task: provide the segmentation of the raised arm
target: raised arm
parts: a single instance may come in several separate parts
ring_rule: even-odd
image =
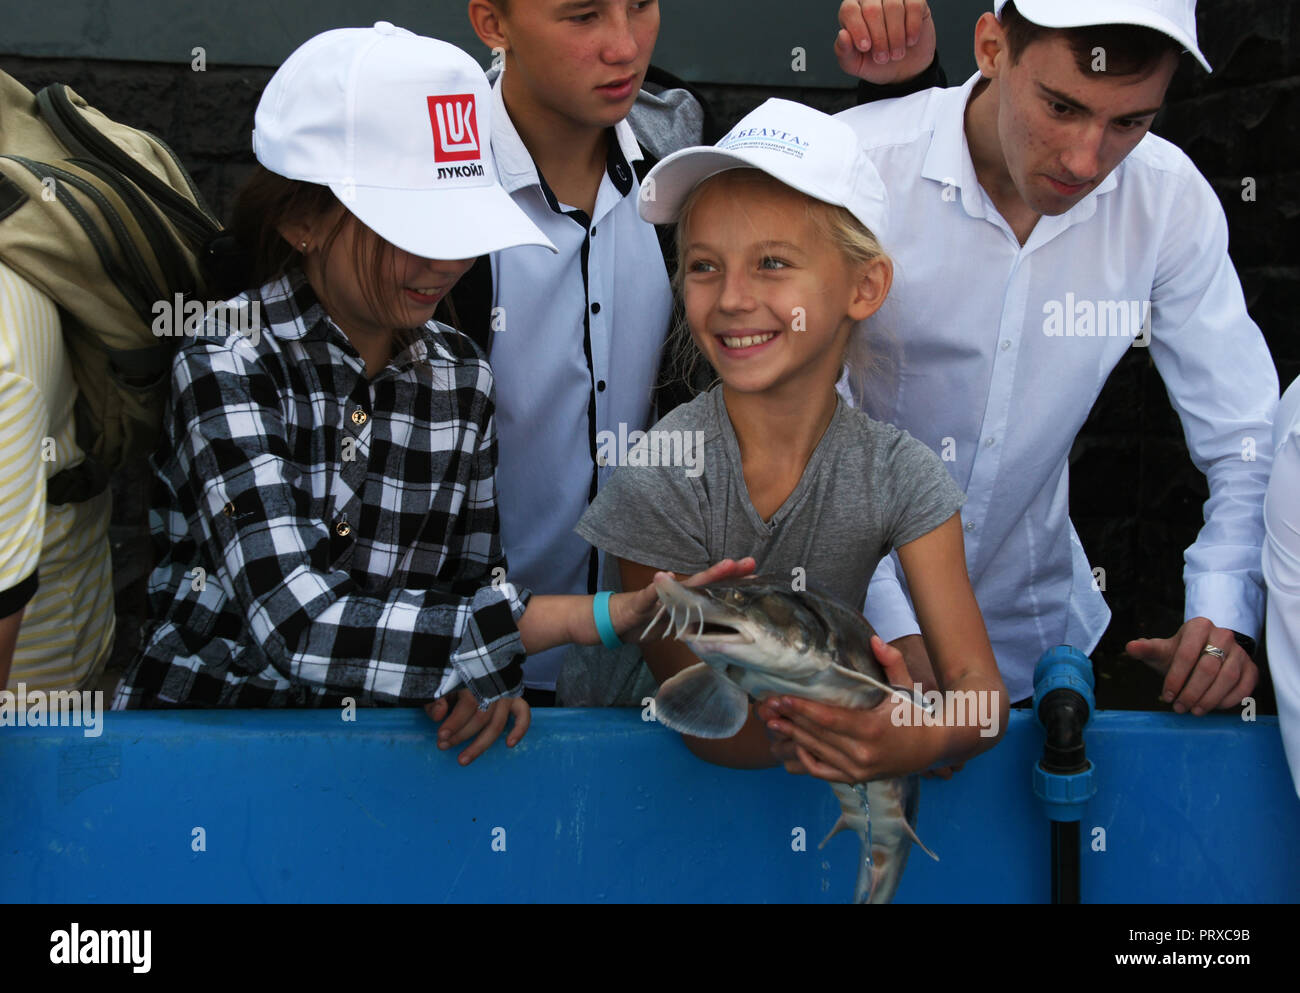
[[[843,0],[839,9],[839,30],[834,43],[835,54],[842,70],[870,85],[860,89],[859,103],[890,96],[898,96],[929,86],[945,84],[937,62],[937,41],[933,18],[926,0]]]

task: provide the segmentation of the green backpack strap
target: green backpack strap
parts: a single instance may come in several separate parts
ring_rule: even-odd
[[[204,255],[220,228],[178,157],[157,137],[109,118],[62,84],[48,86],[35,95],[7,74],[0,72],[0,257],[58,306],[68,360],[78,387],[75,411],[78,444],[86,460],[57,474],[48,482],[48,503],[80,502],[105,491],[112,470],[154,450],[166,402],[176,328],[157,331],[158,306],[208,295]]]
[[[189,200],[139,163],[89,123],[74,103],[65,84],[50,84],[35,96],[42,117],[53,133],[74,157],[103,163],[135,184],[161,209],[178,228],[196,243],[202,242],[220,228],[219,222],[203,207],[202,197],[179,157],[158,137],[148,132],[140,132],[157,145],[172,161],[172,166],[191,194]]]

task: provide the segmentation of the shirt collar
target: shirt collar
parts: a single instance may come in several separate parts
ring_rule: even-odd
[[[491,144],[500,183],[507,192],[511,194],[526,186],[537,186],[545,191],[545,186],[531,154],[523,142],[505,106],[502,91],[503,71],[493,83],[492,133]],[[615,140],[608,143],[607,160],[607,172],[614,186],[625,196],[632,190],[634,177],[631,163],[643,159],[643,153],[628,121],[624,118],[612,128]]]
[[[293,268],[263,286],[259,290],[266,330],[279,340],[299,340],[318,330],[323,324],[326,328],[333,326],[301,268]]]
[[[940,103],[935,113],[931,143],[922,168],[922,177],[947,185],[954,185],[961,190],[963,208],[972,216],[984,216],[982,188],[977,179],[964,129],[965,111],[974,89],[983,75],[977,71],[960,87],[943,90],[936,98]],[[1120,162],[1097,187],[1061,217],[1072,222],[1091,216],[1096,211],[1096,198],[1115,189],[1118,183],[1117,174],[1124,163]]]
[[[332,342],[357,358],[357,353],[346,336],[325,311],[313,289],[301,269],[295,268],[263,286],[258,293],[263,304],[266,330],[279,340],[301,340],[310,337]],[[399,372],[421,362],[431,361],[434,356],[454,364],[457,360],[439,339],[436,322],[431,321],[422,328],[406,332],[398,339],[397,352],[380,376],[390,371]]]

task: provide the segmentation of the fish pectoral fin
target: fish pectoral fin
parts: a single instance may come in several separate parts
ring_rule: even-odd
[[[655,698],[655,715],[657,720],[674,730],[697,737],[717,739],[732,737],[742,728],[749,714],[749,697],[740,687],[719,675],[703,661],[676,674],[662,684]]]
[[[828,842],[841,831],[851,828],[845,816],[842,813],[830,831],[818,846],[819,850],[825,847]]]
[[[911,824],[904,819],[902,824],[911,840],[936,862],[940,861],[939,857],[923,843],[915,831]]]

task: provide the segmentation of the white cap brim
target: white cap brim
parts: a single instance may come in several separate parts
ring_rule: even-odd
[[[349,211],[384,240],[413,255],[423,258],[441,260],[467,259],[518,246],[540,246],[557,253],[556,248],[502,187],[496,184],[450,190],[422,190],[355,187],[341,183],[330,183],[329,187]]]
[[[734,152],[707,146],[699,146],[680,150],[667,156],[652,168],[643,182],[639,210],[642,218],[653,224],[675,223],[686,199],[697,185],[717,174],[737,168],[754,168],[771,175],[782,183],[817,199],[845,207],[836,196],[799,176],[773,172],[770,158],[756,160],[741,152]]]
[[[1196,39],[1173,21],[1157,12],[1122,0],[1090,0],[1076,4],[1045,3],[1040,0],[1016,0],[1016,9],[1026,19],[1045,28],[1063,29],[1113,24],[1126,24],[1150,28],[1173,39],[1192,55],[1207,72],[1212,72],[1212,68],[1198,46]],[[1000,14],[1006,0],[996,4],[996,12]]]

